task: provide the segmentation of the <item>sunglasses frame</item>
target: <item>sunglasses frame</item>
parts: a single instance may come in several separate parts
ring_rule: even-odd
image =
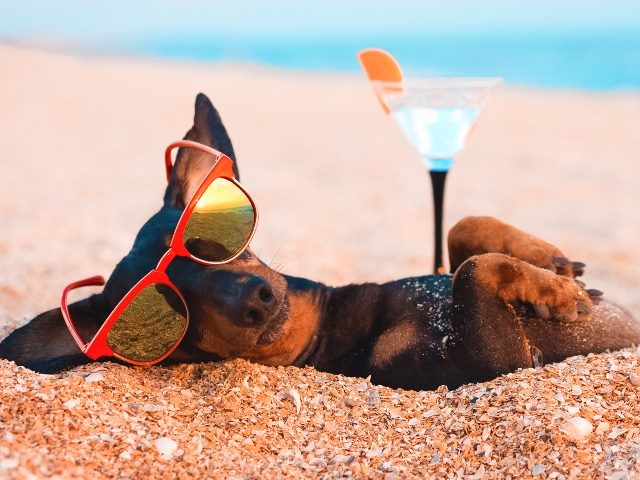
[[[148,366],[159,362],[168,357],[177,347],[183,339],[189,324],[189,311],[184,297],[166,274],[167,268],[176,257],[185,257],[205,265],[215,265],[224,264],[232,261],[244,252],[254,235],[258,220],[258,211],[253,199],[236,180],[233,168],[233,161],[226,155],[208,146],[188,140],[172,142],[165,150],[165,164],[167,177],[169,181],[173,169],[172,152],[175,148],[182,147],[193,148],[215,156],[216,161],[192,197],[182,213],[175,229],[167,251],[160,259],[156,267],[134,285],[117,304],[89,343],[84,342],[71,318],[67,298],[70,291],[77,288],[87,286],[100,286],[105,284],[104,276],[96,276],[71,283],[63,291],[61,299],[61,311],[66,324],[73,338],[82,352],[93,360],[111,356],[135,365]],[[107,344],[107,336],[124,311],[143,289],[154,284],[163,284],[172,289],[182,301],[185,308],[186,316],[185,328],[180,337],[170,349],[160,357],[149,361],[141,361],[127,358],[113,351]],[[223,261],[206,261],[191,254],[184,245],[183,236],[185,229],[198,201],[210,185],[218,178],[223,178],[232,182],[246,195],[252,206],[254,213],[254,221],[252,229],[245,242],[235,255]]]

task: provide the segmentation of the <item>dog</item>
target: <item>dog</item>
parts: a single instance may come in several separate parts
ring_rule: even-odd
[[[184,339],[164,363],[217,361],[241,357],[265,365],[312,366],[321,371],[370,378],[376,384],[417,390],[434,389],[443,384],[452,389],[466,383],[484,381],[515,370],[555,362],[571,356],[623,348],[640,342],[640,325],[626,310],[602,298],[597,290],[588,290],[575,278],[583,273],[584,264],[570,261],[558,248],[490,217],[464,217],[447,235],[452,274],[407,278],[383,284],[370,283],[333,288],[311,280],[281,274],[268,267],[248,249],[230,263],[209,267],[184,258],[177,258],[166,272],[185,298],[190,311],[190,324]],[[166,249],[183,208],[210,168],[210,159],[193,152],[179,152],[160,210],[143,225],[129,254],[118,263],[101,293],[75,303],[69,308],[83,338],[91,338],[116,304],[139,279],[152,269]],[[36,371],[50,373],[91,361],[80,352],[66,327],[59,307],[41,314],[8,336],[0,345],[0,356]],[[235,159],[233,147],[218,113],[204,93],[196,97],[194,123],[184,138],[208,145]]]

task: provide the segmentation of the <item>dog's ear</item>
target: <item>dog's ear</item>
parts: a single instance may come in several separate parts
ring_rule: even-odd
[[[53,373],[63,369],[92,361],[81,352],[66,326],[61,310],[57,308],[41,314],[22,327],[14,331],[0,343],[0,358],[9,360],[40,373]],[[101,295],[95,295],[84,300],[69,305],[70,314],[82,338],[87,340],[93,337],[107,315],[106,306]]]
[[[181,148],[178,152],[176,160],[165,196],[165,204],[182,210],[213,165],[211,156],[194,150]],[[210,146],[230,157],[234,161],[233,170],[239,180],[239,174],[231,141],[222,122],[219,114],[207,96],[201,93],[196,96],[194,121],[193,125],[184,138]]]

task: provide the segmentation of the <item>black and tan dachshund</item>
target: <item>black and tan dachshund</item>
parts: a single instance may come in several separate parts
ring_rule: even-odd
[[[383,284],[370,283],[332,288],[314,281],[283,275],[269,268],[249,250],[230,263],[218,266],[205,266],[180,257],[169,266],[168,275],[187,300],[191,321],[185,339],[165,363],[212,361],[239,357],[267,365],[310,365],[322,371],[371,378],[374,383],[410,389],[431,389],[443,384],[453,388],[465,383],[487,380],[516,369],[561,360],[569,356],[622,348],[640,342],[640,325],[627,311],[601,298],[596,290],[587,290],[575,277],[582,273],[584,265],[570,261],[556,247],[490,217],[468,217],[459,222],[449,233],[448,242],[453,274],[407,278]],[[160,210],[142,227],[129,254],[117,265],[102,292],[69,306],[83,338],[90,338],[123,295],[144,275],[154,268],[166,248],[189,194],[201,182],[211,165],[206,157],[183,152],[178,158]],[[53,372],[90,361],[79,350],[66,327],[59,307],[39,315],[0,343],[0,356],[39,372]],[[211,146],[235,158],[231,142],[216,110],[206,96],[201,93],[196,99],[194,124],[185,137]]]

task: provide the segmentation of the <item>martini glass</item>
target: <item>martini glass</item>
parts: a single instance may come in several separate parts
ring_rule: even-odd
[[[490,90],[502,82],[497,78],[444,78],[434,77],[399,82],[373,81],[371,83],[378,97],[391,114],[421,158],[423,164],[430,174],[434,204],[435,242],[434,273],[441,274],[445,272],[442,255],[442,231],[444,192],[446,176],[453,163],[454,157],[463,149],[466,140],[477,120]]]

